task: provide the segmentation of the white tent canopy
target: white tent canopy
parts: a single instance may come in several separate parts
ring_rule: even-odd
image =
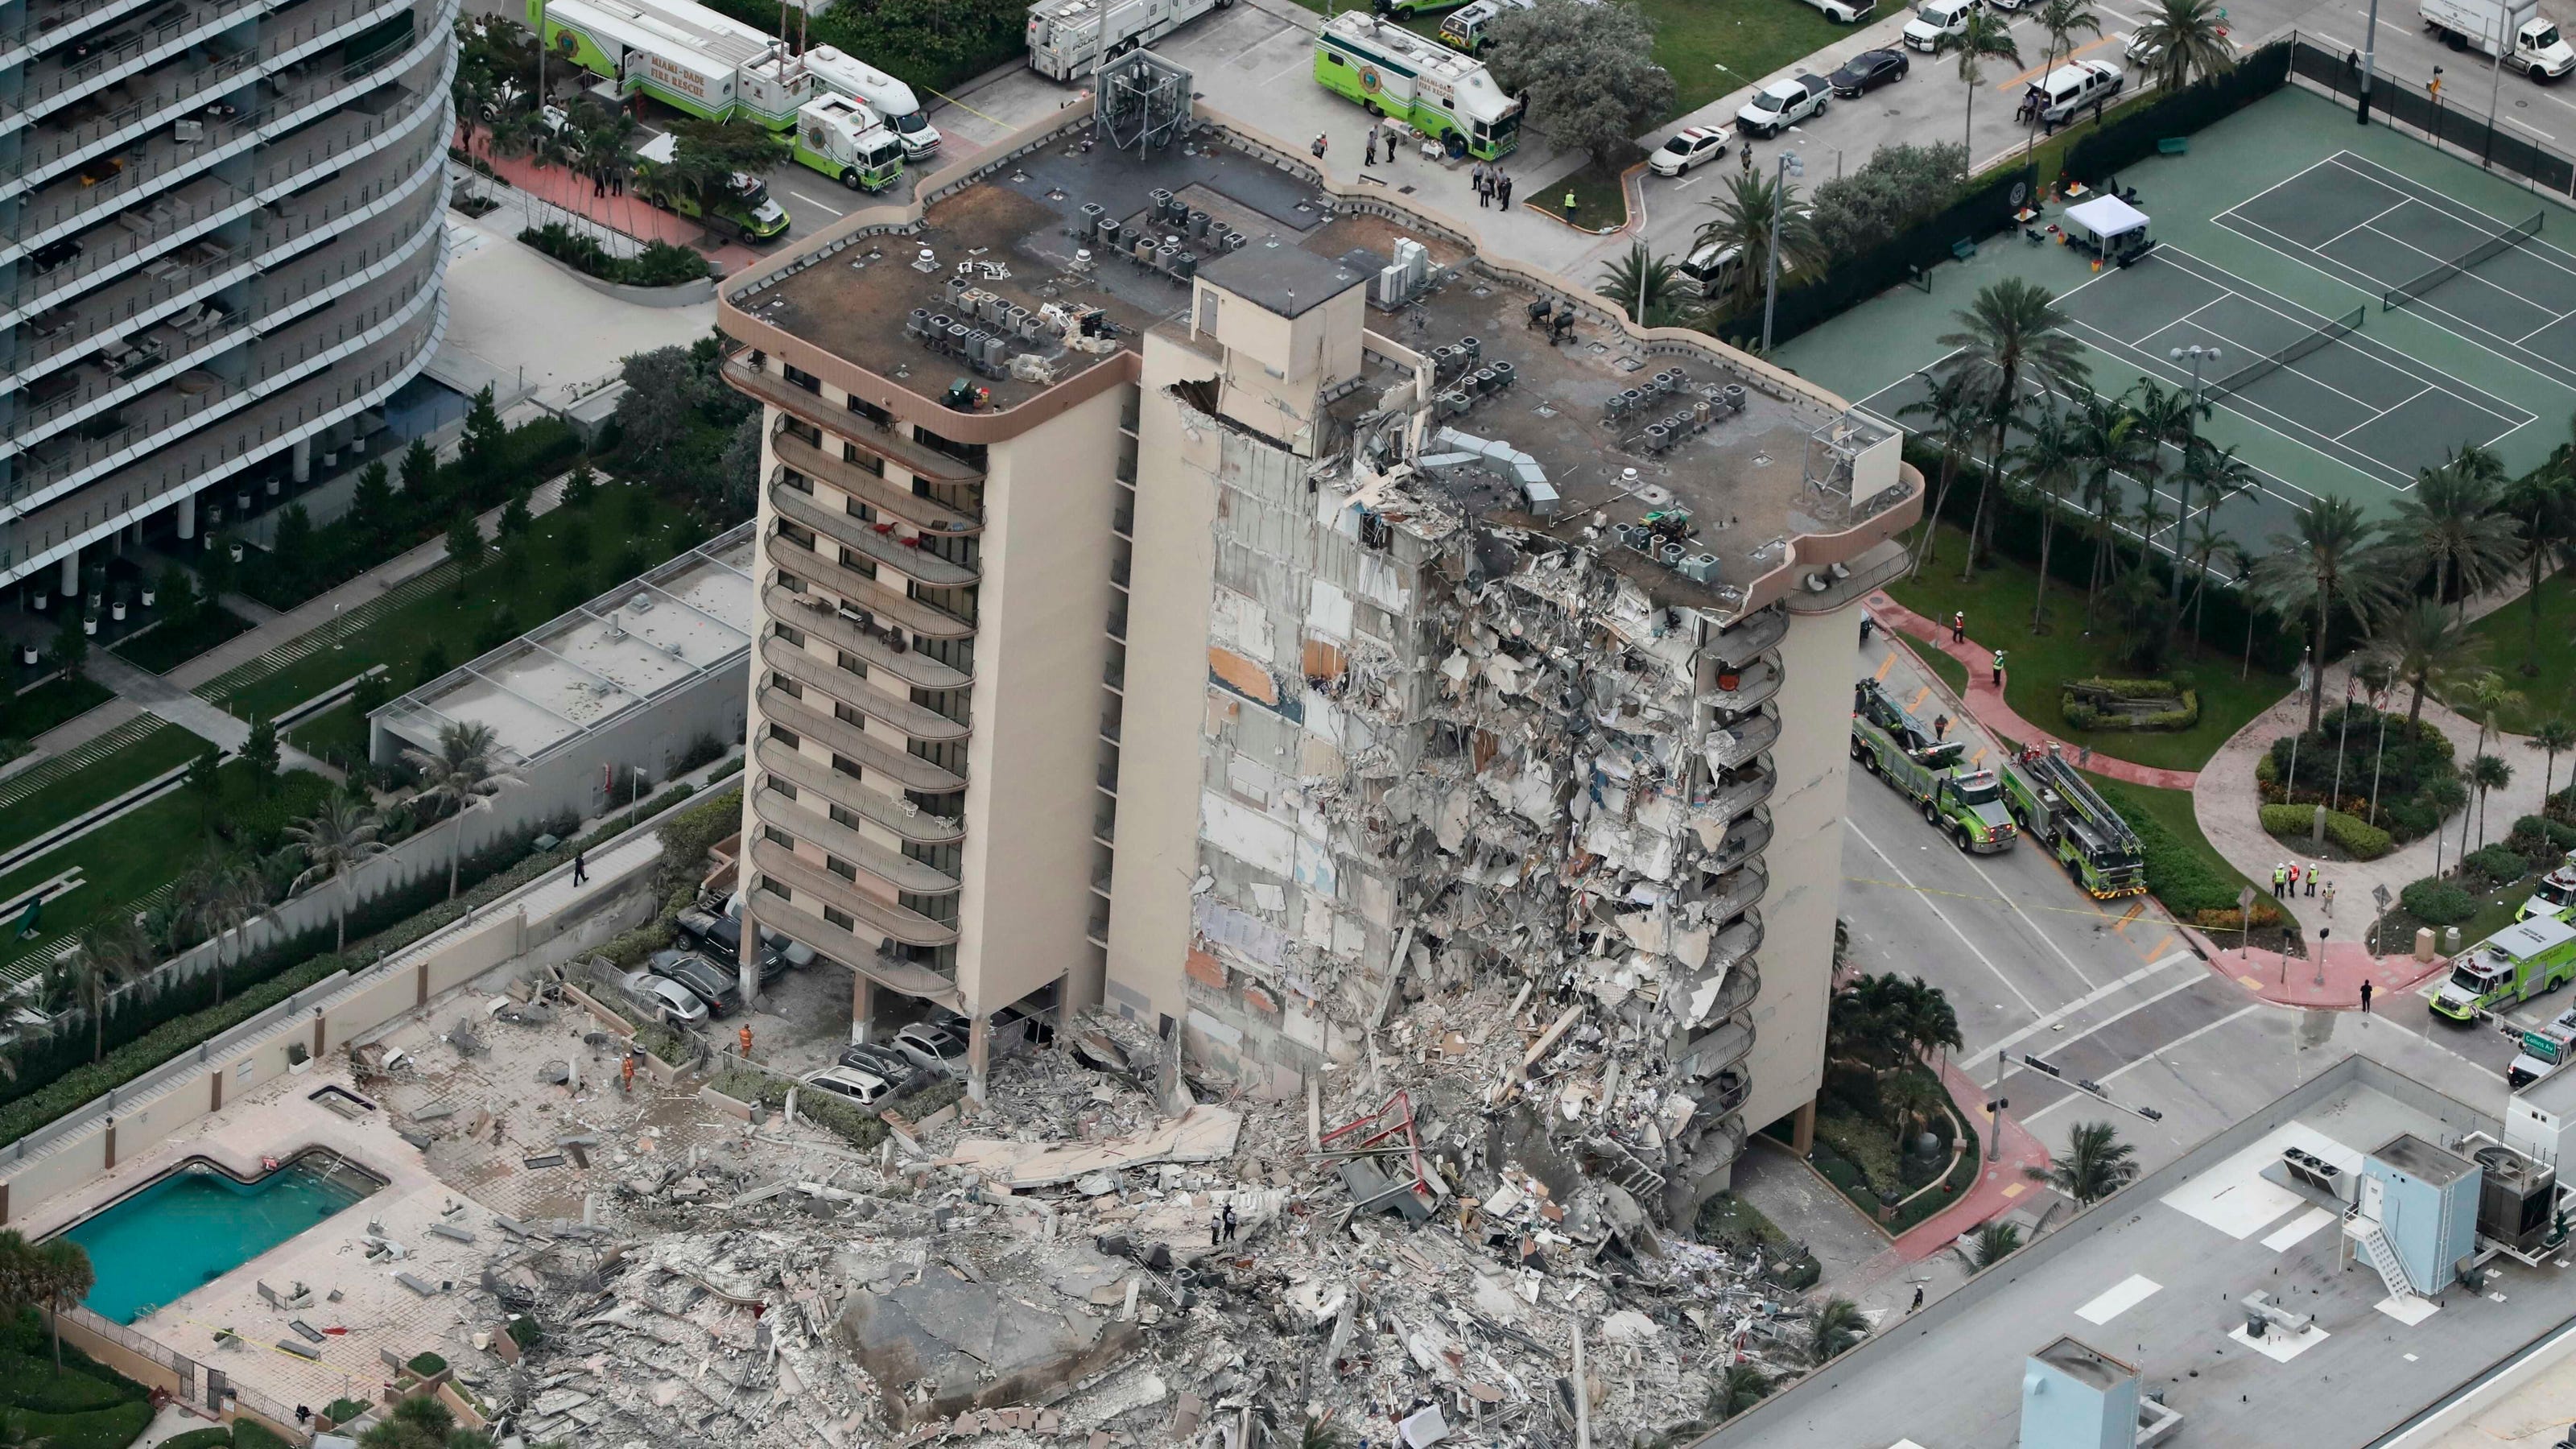
[[[2107,194],[2067,208],[2064,220],[2102,242],[2132,232],[2144,233],[2150,218],[2117,196]]]

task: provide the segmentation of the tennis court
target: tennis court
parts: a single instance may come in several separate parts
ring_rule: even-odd
[[[2219,225],[2376,296],[2376,310],[2410,309],[2454,333],[2563,383],[2576,388],[2576,256],[2548,241],[2543,208],[2512,216],[2494,216],[2348,150],[2323,159],[2214,218]]]

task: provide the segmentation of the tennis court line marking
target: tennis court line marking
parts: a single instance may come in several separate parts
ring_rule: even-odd
[[[2440,285],[2446,286],[2453,282],[2462,281],[2476,282],[2501,293],[2513,302],[2529,305],[2523,298],[2501,284],[2472,270],[2462,270],[2445,279]],[[2439,266],[2448,265],[2457,258],[2447,258],[2431,252],[2407,238],[2374,227],[2370,228],[2384,238],[2406,250],[2411,250]],[[2567,272],[2572,280],[2576,280],[2576,271],[2571,271],[2543,258],[2537,258],[2535,253],[2535,259],[2542,260],[2548,265]],[[2420,297],[2409,297],[2410,304],[2421,301]],[[2517,250],[2530,250],[2527,248],[2517,248]]]
[[[2318,244],[2320,249],[2326,246],[2330,246],[2355,232],[2366,229],[2375,229],[2375,223],[2382,217],[2411,203],[2412,199],[2401,196],[2398,201],[2353,226]]]
[[[2488,230],[2498,233],[2513,224],[2466,202],[2457,202],[2452,198],[2370,159],[2347,150],[2327,159],[2343,169],[2367,178],[2388,189],[2408,195],[2408,188],[2416,188],[2411,194],[2435,209],[2472,216],[2493,224]],[[2522,249],[2538,254],[2550,253],[2567,261],[2552,260],[2550,264],[2576,276],[2576,268],[2566,264],[2576,261],[2576,253],[2535,235],[2533,245]]]
[[[2389,413],[2405,406],[2435,390],[2432,386],[2428,384],[2393,407],[2384,411],[2378,416],[2358,424],[2342,433],[2332,435],[2334,440],[2339,441],[2353,431],[2357,431],[2384,418]],[[2321,382],[2319,386],[2325,386]],[[2295,371],[2295,368],[2289,369]]]
[[[2384,298],[2386,286],[2355,281],[2360,272],[2333,258],[2309,251],[2296,241],[2253,219],[2222,213],[2212,221],[2224,221],[2241,239],[2310,270],[2327,281],[2345,286],[2375,301]],[[2432,302],[2416,299],[2408,310],[2436,314],[2458,325],[2430,324],[2476,349],[2485,351],[2501,362],[2517,366],[2559,386],[2576,391],[2576,375],[2548,357],[2526,350],[2511,355],[2494,344],[2508,341]],[[2272,236],[2296,252],[2264,239]]]

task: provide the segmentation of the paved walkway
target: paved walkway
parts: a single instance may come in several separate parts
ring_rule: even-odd
[[[247,741],[253,725],[176,686],[168,677],[151,673],[105,650],[91,651],[83,667],[87,676],[148,712],[190,731],[228,753],[237,753]],[[345,774],[280,739],[281,767],[309,770],[337,782],[345,781]]]
[[[1897,602],[1884,593],[1874,593],[1864,605],[1882,627],[1932,644],[1968,669],[1968,692],[1961,704],[1975,721],[2000,739],[2021,747],[2054,745],[2085,770],[2117,780],[2157,788],[2192,790],[2198,777],[2192,772],[2145,766],[2094,752],[2091,747],[2071,744],[2026,721],[2011,708],[1992,676],[1993,650],[1971,642],[1952,643],[1948,630]]]
[[[492,168],[509,185],[540,204],[526,208],[536,225],[544,225],[546,206],[573,215],[555,218],[569,223],[578,218],[640,241],[657,240],[698,250],[727,275],[758,259],[759,255],[745,245],[716,242],[707,229],[648,202],[630,187],[624,195],[594,196],[594,183],[569,169],[544,166],[528,159],[503,156],[491,150],[488,131],[476,126],[472,139],[472,155]]]
[[[2446,969],[2449,961],[2439,956],[2421,963],[2410,954],[2375,955],[2357,940],[2328,940],[2322,950],[2322,970],[2314,944],[2306,957],[2258,949],[2227,948],[2196,931],[2185,929],[2211,969],[2268,1003],[2321,1011],[2359,1009],[2361,984],[2368,980],[2378,998],[2404,992]]]

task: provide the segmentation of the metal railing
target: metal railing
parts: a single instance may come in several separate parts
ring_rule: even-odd
[[[259,10],[267,0],[220,0],[166,19],[68,65],[49,78],[24,86],[8,108],[0,110],[0,119],[20,123],[33,118],[37,105],[94,84],[105,84],[127,64],[141,62],[164,47],[178,44],[202,31],[210,33],[230,21],[238,13]]]
[[[2576,196],[2576,162],[2543,144],[2506,130],[2500,117],[2494,126],[2478,113],[2474,101],[2452,104],[2418,84],[2379,70],[2372,75],[2370,100],[2373,119],[2516,179],[2536,193],[2566,200]],[[2345,101],[2357,104],[2362,75],[2349,52],[2339,46],[2331,50],[2293,32],[2290,75]]]
[[[23,64],[27,58],[22,52],[38,43],[67,43],[85,31],[84,23],[112,10],[140,10],[148,0],[74,0],[39,17],[30,3],[15,24],[0,30],[0,71]]]

